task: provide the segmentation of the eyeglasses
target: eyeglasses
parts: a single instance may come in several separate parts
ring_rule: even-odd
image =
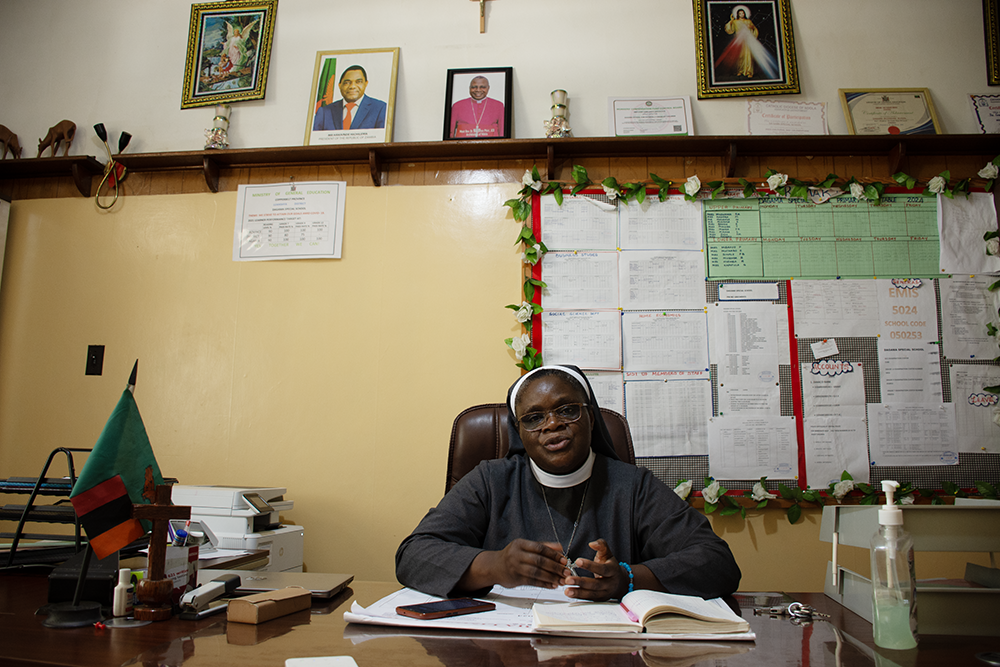
[[[572,423],[578,421],[581,417],[583,413],[583,409],[590,406],[585,403],[572,403],[562,405],[552,410],[541,412],[531,412],[521,416],[518,420],[518,424],[526,430],[530,432],[540,430],[547,421],[550,415],[554,416],[556,420],[562,423]]]

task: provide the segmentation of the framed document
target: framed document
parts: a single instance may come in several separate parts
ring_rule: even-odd
[[[609,131],[612,136],[694,136],[690,100],[688,96],[667,98],[608,98]]]
[[[391,142],[394,111],[399,48],[326,51],[317,52],[313,79],[307,111],[305,145],[372,143]]]
[[[789,0],[747,0],[741,3],[718,0],[693,0],[694,8],[696,56],[699,99],[780,94],[800,93]]]
[[[512,67],[507,67],[470,69],[449,69],[447,73],[443,139],[448,140],[511,138],[512,134]]]
[[[765,99],[747,99],[748,121],[748,135],[828,135],[826,102],[806,102]]]
[[[940,134],[941,130],[928,89],[924,88],[892,88],[888,89],[839,89],[841,100],[850,134]]]
[[[277,0],[230,0],[232,1],[192,4],[181,105],[182,109],[249,100],[264,99],[273,37]]]
[[[1000,133],[1000,95],[982,95],[970,94],[974,114],[980,133],[987,134],[991,134]]]

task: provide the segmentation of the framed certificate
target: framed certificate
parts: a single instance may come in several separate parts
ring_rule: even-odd
[[[667,98],[609,98],[609,131],[612,136],[693,136],[691,106],[689,96]]]
[[[987,84],[993,86],[1000,85],[1000,5],[1000,0],[983,0],[984,23],[987,69]]]
[[[850,134],[940,134],[941,130],[928,88],[889,88],[887,89],[839,89],[848,129]]]

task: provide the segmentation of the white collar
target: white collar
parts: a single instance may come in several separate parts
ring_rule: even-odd
[[[529,462],[533,473],[537,481],[544,486],[550,488],[568,488],[576,486],[587,480],[591,477],[593,467],[596,456],[592,449],[587,459],[576,471],[563,475],[557,475],[549,473],[543,470],[529,457]]]

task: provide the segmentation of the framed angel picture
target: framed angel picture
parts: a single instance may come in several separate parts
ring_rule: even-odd
[[[216,2],[192,5],[181,106],[181,109],[264,98],[278,0],[230,0],[225,2]]]

